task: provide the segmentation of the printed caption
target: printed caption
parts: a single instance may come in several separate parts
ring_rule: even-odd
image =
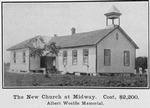
[[[26,95],[13,95],[13,99],[16,100],[40,100],[38,99],[42,100],[46,100],[45,103],[45,105],[50,105],[52,106],[57,105],[55,106],[60,105],[84,105],[82,106],[89,105],[105,105],[105,102],[108,100],[114,101],[118,100],[120,101],[127,100],[131,100],[129,101],[133,100],[134,101],[139,100],[139,96],[137,95],[123,95],[125,94],[121,95],[107,95],[105,94],[100,96],[90,95],[79,94],[65,95],[59,95],[61,94],[53,95],[44,94],[42,95],[34,95],[28,94]]]

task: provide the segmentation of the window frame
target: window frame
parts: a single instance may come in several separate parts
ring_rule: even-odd
[[[23,51],[22,56],[22,63],[24,63],[25,65],[26,61],[26,51]]]
[[[119,38],[119,34],[117,32],[116,34],[116,40],[120,39]]]
[[[63,59],[62,62],[63,60],[62,64],[64,65],[67,65],[67,58],[68,54],[67,50],[64,50],[63,53]],[[66,57],[64,57],[64,53],[66,52]],[[65,60],[66,58],[66,62],[65,64]]]
[[[124,66],[130,66],[130,51],[124,51]],[[125,54],[127,53],[127,57],[128,57],[128,59],[126,57]],[[127,61],[127,60],[129,60]],[[127,63],[126,63],[127,62]]]
[[[111,50],[109,49],[104,49],[104,66],[110,66],[111,64]],[[109,63],[106,63],[106,51],[109,51],[109,55],[108,53],[109,59]]]
[[[72,65],[77,65],[78,59],[77,61],[78,54],[77,50],[72,50]],[[74,64],[74,61],[76,58],[76,62]],[[76,54],[76,56],[73,55]],[[76,53],[75,54],[75,52],[76,52]]]
[[[16,63],[17,62],[16,57],[16,52],[13,52],[13,63]]]
[[[89,64],[89,49],[83,49],[83,65],[88,65]],[[87,51],[88,53],[87,52],[88,56],[85,56],[85,51]],[[87,59],[87,63],[84,62],[85,59]]]

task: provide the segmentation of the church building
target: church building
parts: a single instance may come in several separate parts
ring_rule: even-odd
[[[55,36],[49,39],[49,42],[46,44],[52,43],[50,42],[55,42],[57,46],[60,46],[60,50],[58,56],[52,57],[50,55],[46,66],[52,68],[55,61],[55,68],[60,71],[63,72],[75,73],[77,75],[84,74],[95,75],[100,74],[98,75],[105,74],[130,74],[134,73],[135,63],[136,53],[136,49],[138,49],[138,46],[136,44],[120,26],[120,16],[122,15],[118,9],[114,6],[112,6],[108,13],[104,14],[106,17],[106,27],[103,29],[92,31],[80,33],[76,33],[76,29],[74,28],[71,29],[71,35],[63,36]],[[20,48],[22,47],[18,44],[8,49],[8,51],[11,51],[11,61],[10,70],[14,70],[19,69],[20,71],[21,67],[22,67],[26,65],[26,68],[24,68],[24,71],[31,72],[29,71],[40,69],[41,67],[40,63],[41,59],[40,58],[36,60],[31,60],[31,57],[27,56],[24,55],[29,55],[30,50],[26,47]],[[23,62],[25,58],[26,59],[25,63],[17,62],[17,57],[22,57]],[[25,45],[28,42],[24,42]],[[30,66],[30,65],[34,65],[35,66]],[[19,56],[16,55],[18,54]]]

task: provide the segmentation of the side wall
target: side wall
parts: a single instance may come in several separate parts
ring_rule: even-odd
[[[30,60],[30,65],[29,69],[32,70],[38,70],[40,67],[40,57],[30,57],[29,62]]]
[[[120,30],[117,29],[114,31],[105,38],[102,41],[98,43],[97,48],[97,72],[100,73],[130,73],[134,72],[135,64],[135,52],[136,54],[135,48],[124,35]],[[111,51],[111,65],[109,66],[104,66],[104,49],[110,49]],[[129,51],[130,53],[130,65],[128,66],[124,66],[124,51]],[[116,38],[116,34],[117,32],[119,36],[118,41]]]
[[[18,72],[22,71],[26,71],[29,72],[29,51],[26,47],[26,49],[20,49],[11,51],[11,55],[10,59],[11,57],[10,64],[11,62],[10,67],[10,71]],[[16,63],[14,63],[13,58],[13,53],[16,52]],[[23,51],[25,51],[25,55],[27,55],[25,57],[25,61],[27,62],[23,63]]]
[[[90,73],[95,73],[96,71],[96,48],[94,47],[80,47],[78,48],[73,48],[61,49],[59,55],[59,57],[57,57],[56,62],[56,68],[60,71],[66,71],[70,73],[75,72]],[[83,63],[83,62],[83,49],[89,49],[89,69],[86,64],[85,66]],[[77,65],[73,65],[72,62],[72,52],[73,50],[77,50]],[[67,59],[67,63],[66,67],[64,67],[63,62],[63,51],[66,50],[68,54]]]

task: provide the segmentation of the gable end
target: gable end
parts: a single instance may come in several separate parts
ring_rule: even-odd
[[[118,28],[124,35],[129,41],[129,43],[130,41],[132,45],[137,49],[139,49],[139,48],[136,44],[127,34],[120,26],[118,26],[111,31],[109,33],[96,43],[96,45],[105,38],[111,33],[117,29]]]
[[[140,49],[139,48],[136,44],[127,34],[121,27],[117,28],[122,32],[131,43],[132,45],[133,43],[133,45],[136,49]]]

